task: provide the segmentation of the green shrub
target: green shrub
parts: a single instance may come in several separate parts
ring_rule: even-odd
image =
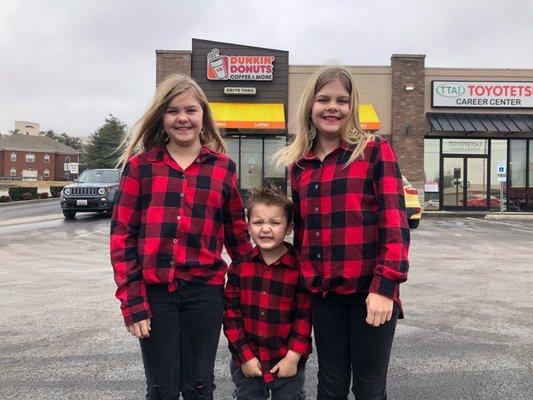
[[[28,192],[34,199],[37,195],[37,188],[19,186],[17,187],[12,187],[8,189],[9,195],[11,199],[15,201],[20,200],[21,200],[23,195]]]
[[[59,197],[62,190],[65,186],[50,186],[50,192],[53,198],[54,197]]]

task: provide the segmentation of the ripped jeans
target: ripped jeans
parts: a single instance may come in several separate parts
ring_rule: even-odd
[[[209,286],[178,280],[178,291],[170,293],[165,285],[147,285],[148,300],[153,314],[150,337],[140,341],[147,384],[146,400],[178,400],[182,394],[184,400],[202,399],[213,400],[214,382],[214,365],[222,323],[223,311],[223,286]]]

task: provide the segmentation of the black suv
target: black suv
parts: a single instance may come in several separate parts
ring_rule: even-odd
[[[110,214],[113,208],[116,193],[118,189],[121,174],[119,169],[90,169],[84,171],[74,183],[63,188],[60,197],[60,203],[62,208],[63,214],[66,219],[74,219],[77,212],[98,212]]]

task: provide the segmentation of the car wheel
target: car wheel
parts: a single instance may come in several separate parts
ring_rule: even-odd
[[[76,212],[77,211],[63,210],[63,214],[65,218],[66,219],[70,220],[75,218]]]
[[[418,227],[419,225],[420,219],[414,219],[412,220],[408,220],[409,228],[414,229]]]

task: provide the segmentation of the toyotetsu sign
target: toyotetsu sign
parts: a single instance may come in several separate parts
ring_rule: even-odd
[[[495,82],[481,81],[432,81],[432,107],[476,108],[533,108],[533,82],[513,81],[499,81]]]
[[[251,81],[269,81],[273,80],[273,71],[274,67],[273,62],[276,57],[267,55],[220,55],[219,49],[215,48],[210,51],[207,55],[207,76],[209,80],[228,80]]]

